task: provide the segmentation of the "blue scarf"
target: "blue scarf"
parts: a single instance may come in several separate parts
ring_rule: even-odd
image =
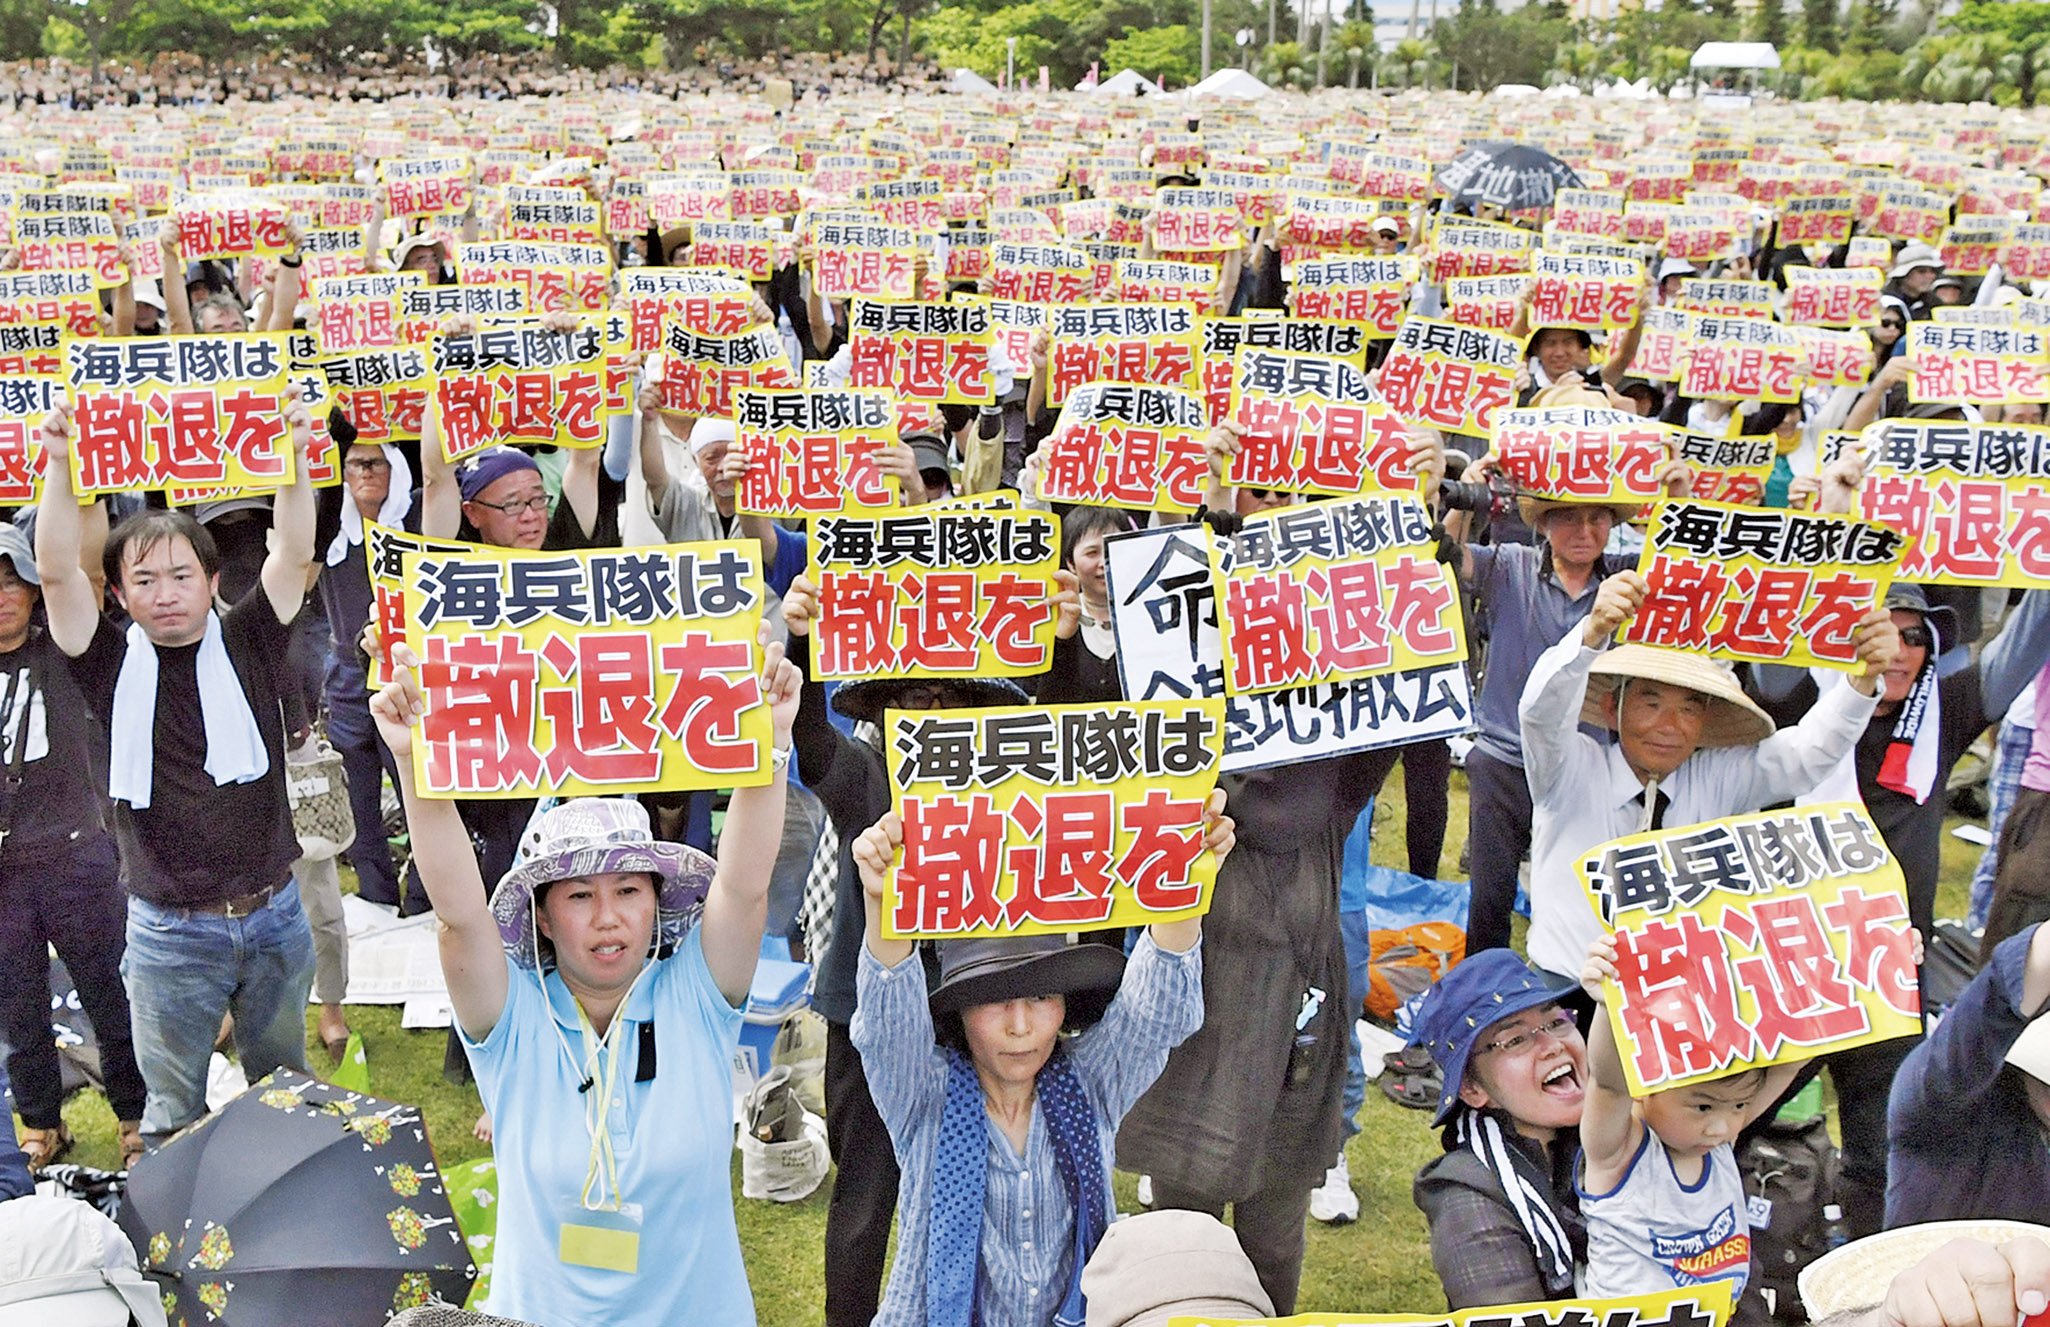
[[[988,1121],[980,1083],[968,1056],[950,1049],[947,1088],[935,1159],[927,1254],[926,1319],[928,1327],[971,1327],[976,1321],[976,1286],[986,1193],[989,1148]],[[1058,1047],[1038,1076],[1037,1093],[1060,1176],[1067,1187],[1074,1213],[1075,1247],[1069,1286],[1054,1320],[1056,1327],[1083,1327],[1085,1306],[1079,1283],[1083,1267],[1107,1227],[1109,1205],[1095,1116],[1065,1055]]]

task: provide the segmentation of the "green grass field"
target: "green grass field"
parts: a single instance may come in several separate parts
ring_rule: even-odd
[[[1370,1087],[1360,1133],[1347,1155],[1363,1211],[1359,1222],[1341,1228],[1312,1225],[1298,1312],[1437,1312],[1444,1308],[1421,1216],[1410,1200],[1411,1178],[1440,1147],[1424,1113],[1399,1107]],[[482,1156],[488,1149],[470,1131],[479,1109],[473,1088],[453,1088],[441,1078],[445,1033],[401,1031],[397,1006],[351,1006],[349,1018],[366,1042],[372,1090],[381,1096],[421,1105],[442,1165],[451,1166]],[[733,1177],[740,1230],[761,1323],[766,1327],[802,1327],[819,1321],[823,1296],[821,1260],[829,1182],[805,1202],[784,1206],[740,1199],[737,1152]],[[66,1118],[80,1140],[72,1160],[104,1168],[118,1164],[113,1121],[103,1098],[88,1090],[66,1106]],[[1979,850],[1945,833],[1937,916],[1961,916]],[[1374,861],[1402,866],[1401,769],[1396,769],[1378,806]],[[1454,771],[1450,831],[1442,861],[1446,874],[1455,873],[1467,823],[1464,773]],[[1136,1210],[1135,1177],[1119,1174],[1116,1189],[1121,1210]],[[308,1021],[313,1063],[326,1064]]]

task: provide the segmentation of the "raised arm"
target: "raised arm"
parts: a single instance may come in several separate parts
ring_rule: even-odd
[[[773,748],[779,754],[769,784],[734,790],[719,842],[717,867],[700,922],[706,963],[721,992],[737,1008],[746,1002],[758,960],[767,916],[767,898],[771,874],[783,835],[791,729],[798,707],[803,676],[784,656],[783,646],[769,643],[769,627],[765,622],[757,639],[765,657],[760,691],[773,719]]]
[[[1204,846],[1213,852],[1217,866],[1221,867],[1235,845],[1235,821],[1226,813],[1226,791],[1216,787],[1207,798],[1204,813]],[[1176,953],[1188,952],[1201,940],[1202,920],[1200,916],[1179,921],[1154,923],[1149,926],[1149,933],[1155,944],[1164,950]]]
[[[380,734],[394,757],[414,862],[435,914],[440,959],[454,1012],[464,1034],[474,1043],[487,1039],[503,1012],[509,984],[508,963],[471,842],[454,800],[421,798],[415,783],[411,753],[415,730],[425,712],[424,696],[413,673],[420,661],[408,646],[395,642],[390,648],[396,678],[373,697],[370,708]]]
[[[1586,1192],[1601,1194],[1614,1189],[1621,1181],[1643,1137],[1644,1125],[1636,1118],[1621,1058],[1604,998],[1602,980],[1616,978],[1614,941],[1605,935],[1594,942],[1582,973],[1582,987],[1596,1003],[1592,1026],[1587,1039],[1589,1079],[1579,1128],[1585,1168],[1582,1185]]]
[[[192,334],[195,330],[185,278],[185,269],[179,232],[174,221],[168,218],[159,231],[163,273],[159,283],[166,306],[166,322],[171,333],[181,335]]]
[[[1622,571],[1602,582],[1590,617],[1541,654],[1528,675],[1519,703],[1519,720],[1527,776],[1534,798],[1542,798],[1563,779],[1579,736],[1579,718],[1592,666],[1618,628],[1634,613],[1647,592],[1645,580],[1634,571]]]
[[[293,483],[278,491],[273,503],[273,527],[260,578],[279,622],[290,623],[301,610],[313,573],[316,502],[308,471],[315,458],[311,416],[297,385],[287,387],[284,417],[288,433],[298,457]]]
[[[69,657],[78,657],[88,648],[101,622],[100,598],[81,561],[85,522],[71,484],[69,454],[73,428],[73,408],[67,404],[56,407],[45,419],[40,433],[45,459],[45,474],[35,531],[36,563],[51,640]]]
[[[669,480],[666,450],[662,437],[660,405],[663,393],[660,369],[662,360],[650,357],[646,382],[639,396],[638,439],[642,473],[651,506],[659,503],[661,494],[666,490]]]
[[[1997,722],[2024,688],[2050,658],[2050,594],[2042,590],[2027,591],[1992,642],[1987,645],[1981,657],[1982,709]]]
[[[288,219],[285,230],[289,251],[278,260],[270,307],[267,311],[266,325],[262,330],[277,332],[292,330],[302,289],[303,235],[295,221]]]

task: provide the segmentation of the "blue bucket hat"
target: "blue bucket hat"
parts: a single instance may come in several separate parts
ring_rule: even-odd
[[[1488,949],[1465,959],[1427,990],[1417,1006],[1412,1025],[1412,1044],[1425,1048],[1442,1070],[1445,1087],[1432,1124],[1443,1125],[1456,1110],[1469,1056],[1485,1030],[1506,1017],[1558,1001],[1575,988],[1573,982],[1534,969],[1508,949]]]

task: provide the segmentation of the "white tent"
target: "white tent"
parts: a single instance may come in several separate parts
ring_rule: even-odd
[[[1690,59],[1690,68],[1698,69],[1779,69],[1782,63],[1775,47],[1769,43],[1723,42],[1708,42],[1699,47]]]
[[[1095,95],[1107,95],[1128,96],[1161,94],[1162,89],[1158,84],[1128,68],[1092,87],[1078,84],[1078,90],[1088,91]]]
[[[948,91],[965,95],[987,95],[996,93],[998,89],[990,82],[969,69],[962,67],[954,70],[948,85]]]
[[[1271,91],[1264,83],[1246,71],[1234,68],[1220,70],[1186,90],[1192,96],[1216,96],[1243,99],[1255,99],[1269,95]]]

